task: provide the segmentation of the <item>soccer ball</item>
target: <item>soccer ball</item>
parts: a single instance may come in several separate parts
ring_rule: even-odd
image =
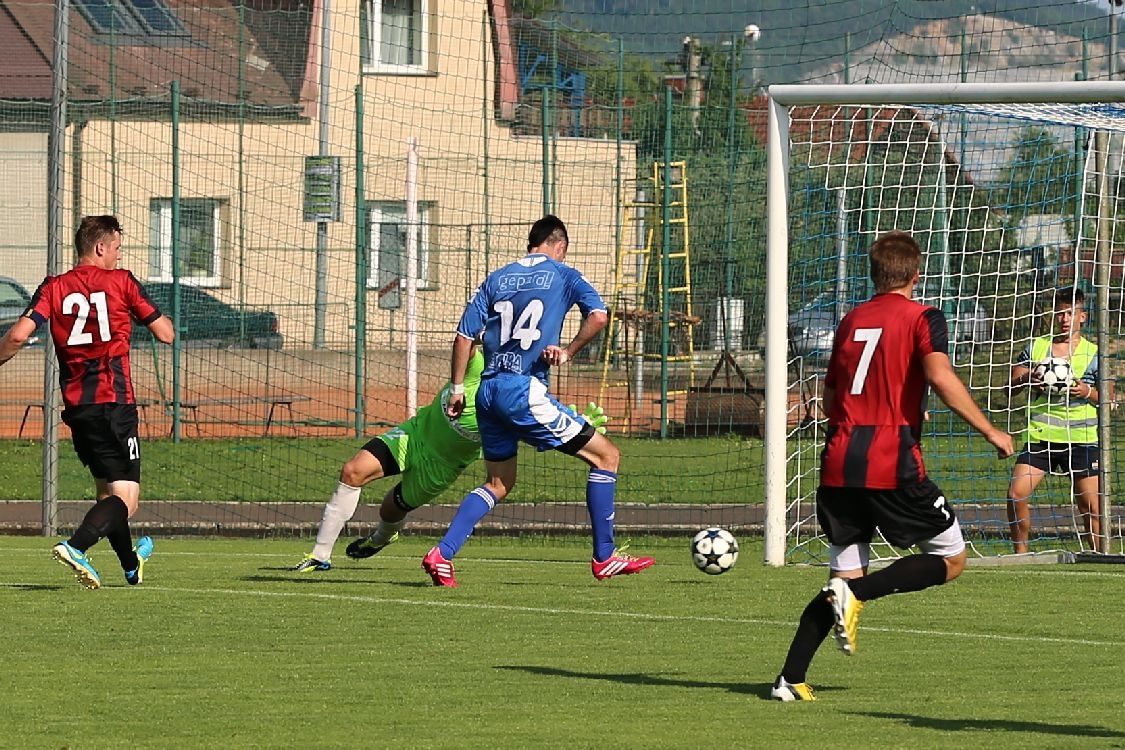
[[[738,556],[738,543],[734,536],[727,530],[715,527],[711,527],[700,531],[694,536],[691,542],[692,559],[696,567],[703,572],[712,575],[717,575],[729,571],[736,563]]]
[[[1056,395],[1064,393],[1073,385],[1074,380],[1069,360],[1061,357],[1049,357],[1033,365],[1032,372],[1034,379],[1042,383],[1044,389],[1047,393]]]

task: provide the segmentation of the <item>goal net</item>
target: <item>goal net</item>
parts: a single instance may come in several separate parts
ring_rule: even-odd
[[[826,562],[828,546],[815,521],[815,498],[826,419],[820,396],[836,323],[851,308],[871,296],[866,250],[878,235],[893,229],[911,231],[923,249],[923,268],[914,297],[943,310],[949,324],[951,361],[977,402],[995,423],[1013,433],[1022,448],[1028,421],[1028,388],[1010,388],[1011,369],[1035,338],[1059,333],[1059,322],[1049,314],[1056,287],[1075,285],[1084,291],[1088,316],[1083,331],[1101,352],[1099,392],[1109,394],[1120,367],[1125,252],[1118,241],[1125,226],[1116,198],[1122,175],[1125,83],[1013,84],[798,86],[770,86],[766,418],[766,562]],[[927,468],[956,510],[973,555],[993,557],[1012,554],[1007,496],[1014,460],[998,461],[990,445],[932,395],[921,439]],[[1030,498],[1030,559],[1045,559],[1093,549],[1121,553],[1121,516],[1110,501],[1116,467],[1111,397],[1096,408],[1101,450],[1100,508],[1088,518],[1078,512],[1067,473],[1049,473]],[[873,546],[873,561],[902,554],[879,538]]]

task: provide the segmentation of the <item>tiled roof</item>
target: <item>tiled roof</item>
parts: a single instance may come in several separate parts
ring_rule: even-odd
[[[244,4],[240,23],[238,4],[229,0],[210,2],[199,0],[166,0],[169,9],[185,28],[186,36],[112,36],[97,32],[78,8],[72,5],[69,36],[69,101],[76,104],[109,101],[166,100],[173,81],[178,81],[182,98],[235,106],[241,101],[254,107],[292,107],[307,104],[316,95],[309,74],[315,0],[250,0]],[[0,0],[0,47],[6,50],[5,57],[23,62],[19,67],[6,63],[0,77],[0,99],[49,99],[55,3],[51,0]]]

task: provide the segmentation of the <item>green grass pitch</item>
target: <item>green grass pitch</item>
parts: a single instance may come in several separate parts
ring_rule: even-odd
[[[744,539],[739,564],[727,575],[708,578],[691,567],[686,540],[635,538],[633,550],[656,555],[658,564],[640,575],[597,582],[590,576],[587,538],[474,538],[456,559],[460,589],[434,589],[418,563],[433,539],[408,536],[373,559],[351,562],[338,544],[333,572],[297,575],[286,570],[311,548],[310,540],[159,538],[141,587],[127,587],[106,541],[91,551],[107,585],[86,592],[49,555],[51,539],[0,536],[4,695],[0,746],[16,748],[703,748],[1056,748],[1125,747],[1125,602],[1125,571],[1111,565],[972,569],[953,585],[870,603],[862,616],[858,654],[848,659],[826,642],[809,675],[820,701],[785,705],[766,699],[799,615],[826,575],[816,567],[765,568],[756,540]]]

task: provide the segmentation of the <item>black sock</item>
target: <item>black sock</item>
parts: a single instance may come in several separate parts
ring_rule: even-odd
[[[133,571],[139,567],[139,560],[134,549],[129,525],[127,520],[107,535],[109,541],[121,564],[123,571]]]
[[[120,526],[127,526],[128,518],[128,512],[127,507],[121,498],[116,495],[112,495],[97,502],[87,513],[82,522],[68,541],[73,548],[81,552],[85,552],[102,538],[106,537]]]
[[[915,554],[897,560],[886,568],[860,578],[849,581],[851,590],[859,601],[869,601],[893,594],[917,591],[945,583],[947,570],[944,558],[933,554]]]
[[[834,623],[834,615],[827,599],[827,593],[822,591],[809,602],[802,614],[795,634],[790,646],[781,674],[784,679],[791,684],[805,683],[807,669],[820,645],[828,635]]]

